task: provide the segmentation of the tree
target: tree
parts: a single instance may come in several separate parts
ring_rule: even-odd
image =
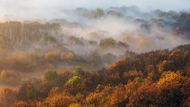
[[[52,63],[53,63],[58,59],[58,55],[56,51],[50,51],[44,54],[44,59],[49,62]]]
[[[125,80],[129,79],[127,80],[132,80],[136,78],[137,77],[143,77],[143,73],[141,71],[131,70],[126,72],[125,73],[124,71],[123,76]]]
[[[69,107],[82,107],[82,105],[77,103],[72,103],[74,104],[70,104]]]
[[[60,59],[64,61],[65,60],[73,60],[75,56],[72,52],[61,52],[60,55]]]
[[[74,97],[65,95],[63,94],[55,94],[57,95],[50,96],[47,98],[46,99],[43,103],[44,103],[44,106],[51,107],[67,107],[71,104],[76,103],[76,101]]]
[[[163,106],[164,107],[178,107],[182,104],[182,100],[183,101],[185,97],[183,97],[183,93],[181,91],[182,86],[184,86],[181,84],[184,84],[184,78],[180,73],[174,72],[166,72],[166,74],[165,72],[157,83],[156,86],[159,90],[158,92],[159,94],[159,100],[156,100],[159,102],[157,102],[158,104]]]
[[[85,72],[83,70],[81,66],[75,66],[74,69],[74,73],[72,73],[76,76],[84,76]]]
[[[23,101],[18,101],[14,102],[14,103],[9,106],[11,107],[28,107],[29,105],[27,102]]]
[[[0,89],[0,106],[4,107],[8,107],[9,106],[14,102],[16,101],[16,92],[8,88],[4,88],[6,89]]]
[[[112,105],[116,105],[120,103],[125,100],[127,96],[125,86],[124,85],[120,85],[116,87],[113,92],[111,96],[111,97],[110,101]]]
[[[36,92],[34,87],[32,83],[31,82],[27,82],[23,84],[22,84],[18,91],[17,98],[18,96],[18,99],[23,100],[27,101],[25,100],[35,99],[36,97],[36,93],[34,92]]]
[[[74,85],[80,82],[81,78],[78,76],[74,76],[70,78],[66,83],[66,85]]]
[[[163,61],[157,65],[158,72],[161,74],[162,73],[166,71],[171,70],[172,65],[171,67],[172,63],[173,62],[165,60]]]
[[[45,72],[44,76],[45,80],[51,81],[56,79],[58,75],[56,71],[54,70],[49,70]]]
[[[170,57],[168,57],[171,62],[173,62],[174,66],[173,67],[174,70],[177,69],[181,68],[184,64],[184,52],[179,49],[175,49],[177,50],[172,51],[169,56]]]
[[[112,92],[113,88],[110,86],[108,86],[98,85],[96,89],[92,92],[86,96],[85,101],[86,105],[90,107],[101,107],[99,106],[106,107],[111,107],[110,100],[110,95]]]
[[[5,48],[6,44],[6,37],[5,39],[6,35],[5,37],[4,35],[0,33],[0,49],[3,48],[1,49]]]
[[[18,85],[19,82],[21,82],[20,75],[20,73],[18,73],[11,71],[6,70],[2,70],[0,73],[0,83],[8,85],[14,85],[14,86]]]
[[[174,85],[181,85],[182,81],[183,83],[184,77],[179,73],[174,72],[168,71],[170,72],[167,72],[163,74],[162,75],[162,76],[157,83],[158,88],[159,87],[163,87],[164,85],[164,87],[171,86],[172,87]]]
[[[157,103],[158,90],[157,89],[154,85],[155,84],[144,83],[146,84],[144,84],[137,88],[137,90],[132,93],[129,97],[129,100],[127,104],[125,105],[128,107],[156,107],[158,106]]]
[[[116,43],[116,41],[112,38],[108,38],[101,40],[99,46],[100,44],[100,47],[104,49],[107,48],[111,48],[115,47]]]
[[[187,98],[184,102],[182,106],[185,107],[190,107],[190,97],[188,98]]]
[[[104,15],[104,11],[100,8],[98,8],[95,10],[94,17],[96,18],[101,16]]]

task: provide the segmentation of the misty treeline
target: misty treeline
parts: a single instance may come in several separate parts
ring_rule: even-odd
[[[83,70],[83,68],[79,66],[75,67],[72,71],[65,71],[61,73],[57,73],[57,71],[52,69],[44,72],[42,79],[34,79],[27,80],[22,83],[17,90],[9,88],[5,88],[1,89],[0,93],[1,95],[0,99],[0,103],[2,107],[69,107],[150,107],[190,107],[190,51],[190,45],[183,45],[185,46],[180,46],[170,51],[166,50],[151,51],[147,53],[137,54],[129,51],[125,53],[125,58],[111,65],[105,69],[99,70],[95,70],[91,69],[87,70]]]
[[[62,40],[59,34],[54,34],[57,31],[52,31],[55,30],[55,25],[54,27],[50,24],[56,24],[60,25],[61,32],[66,35],[75,36],[73,37],[81,38],[98,42],[103,39],[108,38],[112,38],[125,44],[130,46],[129,49],[136,52],[145,52],[158,49],[169,48],[173,48],[178,45],[190,42],[189,41],[189,29],[190,17],[189,19],[190,13],[187,11],[180,12],[170,11],[166,12],[159,10],[155,10],[146,12],[142,11],[136,6],[127,7],[123,6],[124,7],[112,7],[105,9],[102,8],[92,9],[79,8],[71,10],[63,10],[60,14],[56,14],[53,19],[49,19],[45,21],[41,20],[36,20],[39,24],[44,23],[50,23],[49,27],[41,28],[40,32],[44,35],[43,31],[49,30],[47,36],[53,33],[54,37],[46,36],[55,39]],[[85,45],[85,49],[84,46],[78,45],[80,46],[66,46],[72,50],[81,54],[86,53],[86,49],[91,52],[97,49],[92,45]],[[28,32],[23,32],[23,28],[25,28],[24,24],[29,25],[25,21],[21,20],[22,24],[23,25],[17,26],[17,33],[25,33],[21,35],[33,35]],[[37,38],[41,34],[37,34],[33,38]],[[78,48],[82,49],[83,51],[78,52]],[[121,50],[126,50],[121,47],[120,51],[123,53]],[[34,29],[37,33],[39,29]],[[30,23],[31,25],[33,20],[32,18]],[[38,25],[42,27],[44,25]],[[10,33],[9,31],[9,35],[13,35]],[[118,54],[116,51],[114,54]],[[9,18],[13,21],[14,19]],[[172,42],[167,43],[171,40]],[[33,30],[29,28],[28,30]]]

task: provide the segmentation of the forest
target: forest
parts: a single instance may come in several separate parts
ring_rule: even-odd
[[[9,88],[5,88],[0,90],[0,103],[2,107],[69,107],[189,107],[190,105],[190,45],[184,45],[175,48],[172,50],[162,50],[147,52],[148,53],[137,54],[129,51],[125,53],[124,58],[120,60],[113,64],[110,64],[109,67],[99,70],[92,70],[94,69],[85,70],[81,67],[77,66],[71,71],[66,70],[60,74],[56,70],[50,69],[45,72],[42,79],[35,79],[25,80],[20,86],[17,90]],[[12,75],[2,71],[1,74],[1,81],[8,77]]]
[[[46,14],[40,14],[36,20],[26,13],[22,19],[21,10],[28,9],[28,14],[34,12],[36,16],[38,12],[43,13],[43,9],[31,10],[27,6],[27,0],[25,6],[22,8],[14,7],[4,13],[11,13],[15,9],[21,9],[18,13],[19,18],[11,15],[0,16],[0,107],[190,107],[190,11],[186,10],[182,10],[178,11],[174,10],[166,11],[162,9],[156,9],[148,11],[144,11],[137,6],[113,6],[106,8],[87,8],[83,7],[72,9],[64,9],[57,12],[48,10],[51,6],[46,8]],[[0,0],[0,13],[2,10],[2,3],[7,4]],[[45,18],[39,17],[47,15],[49,16]],[[49,15],[52,11],[54,15]]]

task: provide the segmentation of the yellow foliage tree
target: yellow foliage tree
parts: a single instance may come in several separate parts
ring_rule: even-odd
[[[158,88],[159,87],[166,86],[171,86],[175,84],[176,85],[181,84],[181,83],[184,79],[184,77],[179,73],[173,72],[169,71],[171,72],[164,73],[160,79],[157,83]]]
[[[49,107],[67,107],[71,104],[76,102],[74,98],[75,97],[69,96],[67,96],[62,94],[58,94],[56,95],[50,96],[45,100],[44,104],[48,106]]]

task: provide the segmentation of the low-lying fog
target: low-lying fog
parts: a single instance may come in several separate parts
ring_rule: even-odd
[[[0,77],[2,84],[8,84],[12,85],[12,81],[16,80],[18,84],[27,77],[40,77],[46,69],[55,69],[59,72],[66,71],[72,71],[73,66],[80,66],[84,69],[91,69],[95,70],[103,68],[121,58],[124,56],[126,51],[131,51],[139,53],[163,49],[171,49],[177,46],[190,43],[190,12],[180,12],[170,11],[166,12],[159,10],[155,10],[147,12],[142,12],[138,7],[134,6],[128,7],[124,6],[122,7],[111,7],[106,9],[100,8],[94,9],[78,8],[70,10],[63,10],[61,15],[54,19],[54,18],[47,20],[25,20],[10,18],[8,15],[8,18],[0,23],[0,47],[1,51],[0,54]]]

